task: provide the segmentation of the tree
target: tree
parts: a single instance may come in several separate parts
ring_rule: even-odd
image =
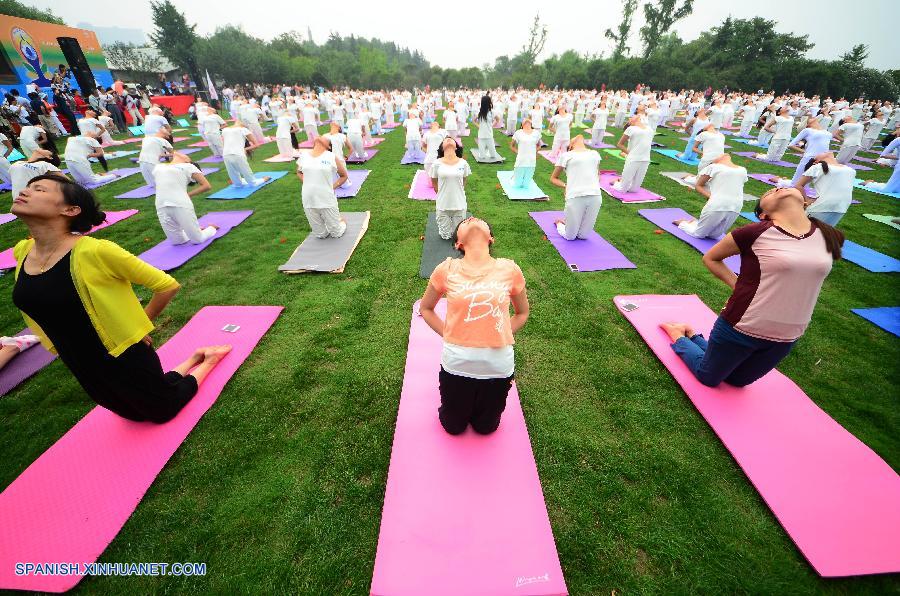
[[[118,70],[122,70],[137,73],[147,73],[158,72],[161,68],[161,63],[159,59],[156,55],[145,52],[139,51],[141,48],[133,44],[121,42],[117,42],[103,47],[103,51],[107,58],[114,64],[118,65]]]
[[[640,36],[644,43],[643,58],[648,58],[659,44],[660,40],[671,28],[677,21],[691,14],[693,0],[684,0],[680,7],[677,7],[677,0],[656,0],[656,3],[648,2],[643,6],[645,23],[640,29]]]
[[[22,3],[17,0],[0,0],[0,14],[29,19],[60,25],[66,25],[65,21],[53,14],[52,10],[42,10]]]
[[[197,25],[188,25],[184,14],[178,11],[170,0],[151,0],[150,4],[153,15],[153,21],[156,28],[149,36],[151,40],[163,56],[167,58],[174,64],[187,71],[199,89],[205,88],[205,82],[200,76],[196,56],[199,44],[197,35],[195,31]]]
[[[529,39],[525,46],[523,46],[520,56],[522,56],[525,67],[529,68],[535,64],[537,56],[542,52],[547,38],[548,30],[545,25],[541,25],[539,13],[534,18],[532,26],[529,32]]]
[[[612,60],[619,60],[627,54],[630,48],[626,45],[630,35],[632,23],[633,15],[637,7],[637,0],[624,0],[622,20],[618,26],[616,33],[611,29],[607,29],[605,33],[605,37],[615,42],[614,49],[612,55]]]
[[[862,68],[866,59],[869,57],[869,49],[868,45],[862,44],[856,44],[852,49],[841,56],[840,60],[854,67]]]

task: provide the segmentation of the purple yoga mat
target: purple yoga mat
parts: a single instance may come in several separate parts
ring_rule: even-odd
[[[94,189],[120,180],[126,177],[139,173],[141,168],[136,167],[132,168],[120,168],[108,171],[109,174],[116,173],[118,177],[108,181],[98,184],[91,184],[85,185],[85,188],[90,189]]]
[[[348,163],[364,163],[373,158],[375,154],[377,154],[378,150],[368,149],[366,151],[366,159],[361,159],[351,156],[345,161]]]
[[[14,357],[0,372],[0,396],[7,394],[17,386],[53,361],[56,357],[41,345],[37,344]],[[33,333],[27,328],[15,335],[24,335]]]
[[[606,270],[611,269],[636,268],[636,266],[611,244],[593,230],[587,239],[565,240],[557,231],[555,223],[556,219],[564,219],[564,211],[542,211],[529,213],[544,232],[547,238],[557,250],[570,270],[577,272],[585,272]]]
[[[197,163],[223,163],[223,157],[219,155],[211,155],[201,159]]]
[[[155,186],[144,185],[122,194],[114,196],[115,198],[122,199],[142,199],[155,195]],[[220,168],[201,168],[201,173],[205,176],[218,172]]]
[[[657,209],[642,209],[638,211],[641,216],[693,247],[700,252],[704,254],[722,238],[697,238],[686,233],[672,223],[676,219],[696,219],[681,208],[659,208]],[[724,260],[725,264],[735,273],[739,273],[740,267],[740,255],[735,255]]]
[[[370,170],[348,170],[348,179],[349,185],[346,187],[340,187],[335,190],[336,197],[339,199],[353,197],[357,194],[370,172]]]
[[[432,186],[427,174],[424,170],[418,170],[415,175],[412,182],[408,198],[418,200],[436,200],[436,192]]]
[[[878,158],[871,158],[858,155],[857,155],[852,159],[866,163],[876,163],[877,159]]]
[[[781,160],[775,161],[769,161],[762,159],[756,158],[757,152],[736,152],[732,154],[758,161],[762,163],[784,167],[792,168],[796,168],[797,164]]]
[[[401,165],[418,164],[424,164],[425,157],[425,153],[422,151],[412,151],[408,149],[407,150],[401,160]]]
[[[187,155],[194,153],[202,149],[198,148],[188,147],[190,148],[178,149],[177,152]],[[131,162],[137,163],[140,158],[131,158]]]
[[[0,214],[0,225],[8,223],[16,219],[16,216],[10,213],[3,213],[5,214]]]
[[[847,165],[855,170],[860,171],[871,171],[874,169],[870,167],[858,164],[850,163],[849,163],[845,165]]]
[[[201,228],[213,224],[220,227],[214,236],[201,244],[189,244],[173,245],[170,241],[166,240],[141,254],[139,258],[147,263],[165,271],[179,267],[208,247],[214,240],[223,236],[250,216],[254,212],[251,210],[244,210],[240,211],[218,211],[208,213],[197,220]]]
[[[600,183],[601,189],[614,198],[626,203],[640,203],[653,202],[665,200],[665,198],[642,187],[627,193],[615,190],[613,187],[614,181],[621,175],[613,171],[600,171]]]

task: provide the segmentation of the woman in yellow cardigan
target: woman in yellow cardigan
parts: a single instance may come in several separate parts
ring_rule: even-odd
[[[105,220],[91,192],[62,176],[49,174],[35,177],[14,200],[11,211],[28,226],[32,238],[18,243],[14,250],[17,262],[13,301],[46,348],[58,354],[91,398],[100,405],[127,419],[160,423],[171,420],[195,395],[201,382],[232,347],[228,346],[202,347],[172,371],[164,373],[148,334],[154,328],[151,322],[168,305],[180,287],[174,278],[142,261],[112,242],[81,235]],[[142,307],[132,289],[132,282],[155,292],[146,307]]]

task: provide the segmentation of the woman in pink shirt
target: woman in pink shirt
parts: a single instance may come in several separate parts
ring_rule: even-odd
[[[762,196],[756,207],[759,222],[733,230],[704,255],[703,262],[714,275],[734,290],[714,325],[708,341],[687,323],[670,322],[659,325],[672,339],[672,347],[702,384],[713,387],[723,382],[740,387],[751,384],[776,367],[806,330],[825,278],[831,270],[833,261],[840,259],[844,238],[842,233],[824,222],[807,217],[804,207],[804,197],[797,188],[775,188]],[[727,258],[739,254],[741,258],[741,273],[738,277],[723,261]]]
[[[478,434],[490,434],[498,428],[513,378],[514,368],[513,336],[527,321],[529,309],[523,274],[516,263],[508,259],[494,259],[489,250],[494,240],[489,225],[482,220],[472,217],[459,224],[453,238],[454,246],[464,254],[461,258],[449,258],[435,268],[420,304],[420,312],[425,322],[444,339],[439,376],[441,403],[438,413],[441,424],[449,434],[462,434],[470,423]],[[447,307],[445,321],[434,311],[441,297],[446,297]],[[511,302],[515,313],[512,317],[508,313]]]

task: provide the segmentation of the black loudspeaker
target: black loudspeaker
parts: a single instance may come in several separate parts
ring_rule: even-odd
[[[94,77],[77,39],[70,37],[58,37],[57,40],[61,49],[84,97],[90,96],[96,87]]]

